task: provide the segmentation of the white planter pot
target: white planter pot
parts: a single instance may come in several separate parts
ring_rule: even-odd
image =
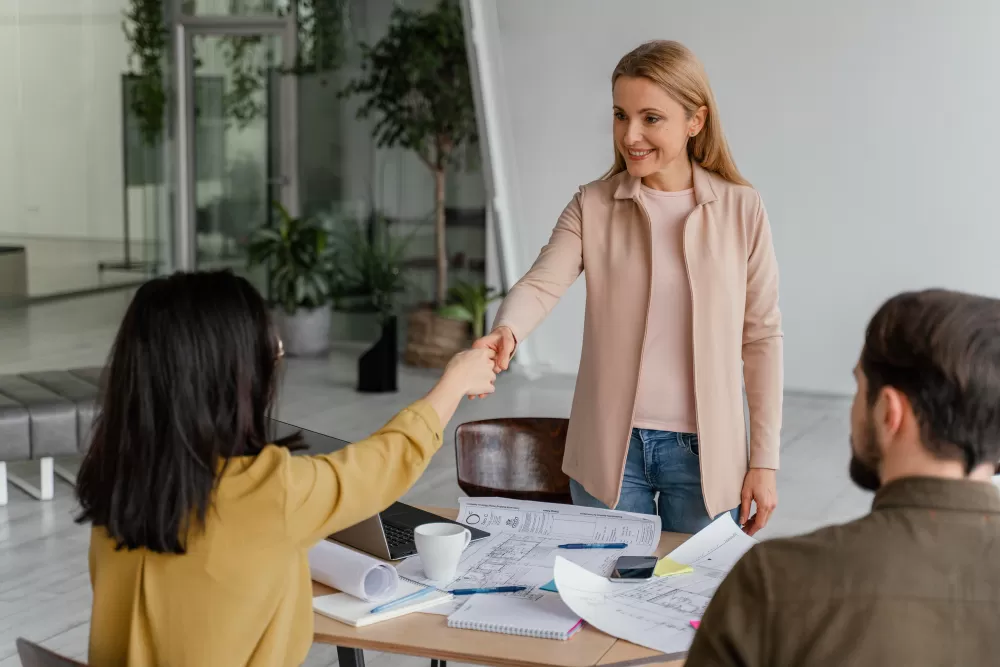
[[[285,353],[290,356],[302,357],[317,356],[326,353],[330,347],[330,334],[332,310],[328,307],[322,307],[313,310],[303,309],[297,310],[295,314],[290,315],[283,309],[278,308],[273,311],[273,316],[284,346]]]

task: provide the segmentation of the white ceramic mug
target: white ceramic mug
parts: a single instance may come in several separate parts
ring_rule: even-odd
[[[462,553],[471,541],[471,532],[465,527],[449,523],[431,523],[418,526],[414,531],[415,545],[426,575],[429,580],[441,583],[447,583],[455,578]]]

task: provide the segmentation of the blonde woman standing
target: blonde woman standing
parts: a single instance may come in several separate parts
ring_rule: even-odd
[[[512,288],[503,303],[491,333],[474,345],[495,350],[497,370],[506,370],[518,342],[530,334],[582,272],[588,286],[583,345],[563,468],[571,478],[575,504],[660,515],[666,531],[695,532],[728,510],[750,535],[764,527],[777,503],[776,483],[782,403],[782,336],[778,297],[778,271],[767,217],[759,194],[743,179],[730,155],[707,76],[693,53],[675,41],[655,41],[641,45],[620,60],[612,76],[615,164],[602,179],[582,186],[560,216],[549,241],[527,274]],[[742,408],[744,381],[750,416],[749,447]]]

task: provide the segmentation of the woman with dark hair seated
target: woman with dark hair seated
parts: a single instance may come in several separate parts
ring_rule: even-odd
[[[94,596],[90,641],[90,665],[162,665],[223,667],[230,665],[299,665],[312,644],[311,586],[307,552],[315,543],[388,507],[414,484],[442,443],[442,430],[465,395],[493,392],[493,355],[481,350],[462,352],[451,361],[437,385],[424,398],[402,411],[371,437],[327,456],[292,456],[286,447],[268,443],[268,415],[275,399],[281,347],[260,294],[245,280],[225,272],[178,274],[148,282],[138,289],[118,332],[106,372],[105,388],[92,444],[79,473],[77,493],[83,510],[78,520],[92,522],[90,569]]]

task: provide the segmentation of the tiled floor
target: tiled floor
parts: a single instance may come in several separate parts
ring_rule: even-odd
[[[90,596],[86,558],[87,529],[72,523],[73,504],[71,488],[59,481],[56,500],[42,504],[11,488],[9,506],[0,509],[0,667],[15,667],[14,639],[21,635],[78,658],[85,657]],[[854,488],[848,478],[848,399],[791,395],[786,396],[782,443],[782,468],[779,473],[779,508],[761,538],[804,532],[827,523],[845,521],[867,512],[871,496]],[[13,311],[0,311],[0,373],[102,364],[129,295],[123,291]],[[341,352],[325,362],[290,360],[280,401],[279,419],[347,439],[359,439],[380,426],[406,404],[419,397],[433,384],[436,373],[403,368],[398,395],[362,396],[353,392],[354,358]],[[484,401],[464,402],[452,425],[468,420],[496,416],[565,416],[569,411],[573,385],[572,377],[551,376],[532,381],[511,373],[498,381],[498,393]],[[404,499],[425,505],[454,506],[459,492],[455,481],[452,427],[447,442],[423,477]],[[385,655],[368,655],[368,662],[375,667],[425,666],[428,661]],[[330,647],[316,647],[310,655],[308,665],[331,665],[337,658]]]

